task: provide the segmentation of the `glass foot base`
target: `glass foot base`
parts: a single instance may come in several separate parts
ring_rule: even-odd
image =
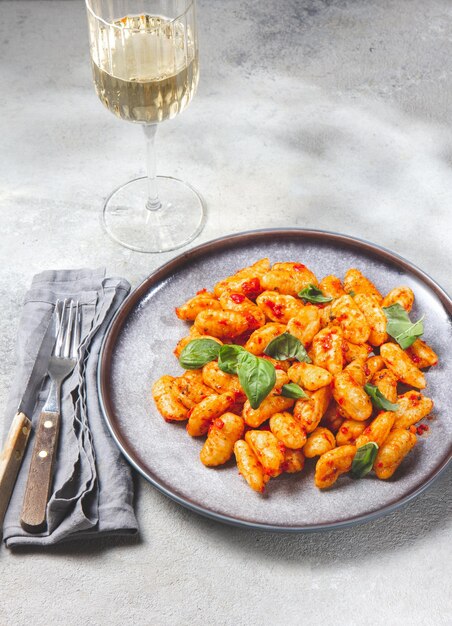
[[[182,247],[194,239],[203,229],[206,217],[205,205],[201,197],[189,184],[175,178],[158,176],[157,183],[161,207],[156,210],[147,210],[146,205],[148,198],[147,178],[143,177],[132,180],[115,190],[106,201],[103,210],[103,222],[107,232],[113,240],[132,250],[149,253],[169,251]]]

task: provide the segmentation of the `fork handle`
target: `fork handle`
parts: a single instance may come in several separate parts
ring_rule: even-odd
[[[54,463],[56,454],[60,424],[60,413],[43,411],[40,416],[36,432],[25,492],[20,522],[23,529],[31,533],[38,533],[46,530],[46,510],[52,484]]]

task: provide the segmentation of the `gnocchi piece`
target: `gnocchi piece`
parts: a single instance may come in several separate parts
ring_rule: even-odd
[[[390,402],[395,403],[397,402],[397,379],[391,370],[385,368],[375,373],[371,380],[372,384],[376,386],[379,390]]]
[[[263,467],[259,462],[256,456],[249,445],[245,440],[241,439],[234,444],[234,452],[239,472],[243,477],[251,488],[256,491],[261,493],[265,490],[265,485],[268,481],[270,477],[264,473]]]
[[[344,418],[340,413],[338,405],[333,401],[328,407],[328,408],[321,420],[320,423],[321,426],[325,427],[333,433],[337,433],[344,422]]]
[[[283,463],[281,467],[284,472],[289,473],[297,473],[303,470],[305,462],[305,458],[301,450],[294,450],[286,447],[284,454],[284,459]]]
[[[286,331],[286,327],[284,324],[274,323],[268,323],[263,326],[252,333],[244,346],[246,350],[257,356],[262,355],[268,344],[275,338],[282,334]]]
[[[394,412],[387,411],[385,412],[381,412],[370,424],[356,440],[356,447],[358,448],[370,442],[374,442],[380,447],[386,439],[394,424],[395,418]]]
[[[432,400],[419,392],[414,390],[410,390],[404,394],[400,395],[397,400],[399,407],[395,413],[395,417],[394,428],[408,428],[421,420],[430,414],[433,409],[434,404]]]
[[[260,280],[265,273],[270,270],[270,263],[268,258],[264,258],[259,260],[251,266],[243,268],[234,274],[218,282],[214,288],[214,293],[218,298],[226,290],[241,293],[253,300],[263,290],[260,284]]]
[[[357,383],[353,375],[348,371],[344,371],[336,375],[333,382],[333,396],[340,407],[344,415],[352,419],[359,421],[366,421],[371,415],[373,409],[371,399],[364,390],[362,384]]]
[[[358,438],[369,425],[369,421],[358,421],[350,419],[343,420],[343,422],[338,431],[336,435],[336,442],[338,446],[354,444]]]
[[[301,399],[296,401],[294,408],[293,414],[295,418],[306,431],[308,433],[313,432],[326,412],[331,399],[331,388],[329,387],[323,387],[311,394],[309,400]]]
[[[277,439],[283,443],[287,448],[294,449],[299,449],[303,447],[306,441],[306,432],[295,418],[288,412],[280,412],[273,415],[270,419],[269,424],[271,432],[275,435]]]
[[[354,300],[363,314],[369,326],[370,330],[368,341],[373,346],[379,346],[388,341],[388,336],[386,329],[387,319],[380,305],[380,301],[375,295],[359,294],[359,293],[355,296]]]
[[[275,436],[272,432],[263,430],[250,430],[245,435],[245,440],[249,445],[268,476],[275,476],[279,474],[281,466],[284,461],[284,446]]]
[[[210,335],[222,339],[232,339],[241,335],[249,329],[249,320],[245,314],[233,311],[217,310],[206,310],[200,312],[197,316],[194,323],[197,330],[203,335]]]
[[[270,393],[270,395],[280,395],[283,385],[288,384],[290,380],[287,372],[280,368],[276,368],[276,381],[273,389]]]
[[[178,318],[187,321],[194,321],[199,312],[206,309],[215,310],[221,309],[221,303],[216,299],[214,294],[207,292],[201,292],[186,302],[181,306],[176,308],[175,311]]]
[[[233,453],[234,445],[243,435],[244,431],[244,422],[242,417],[229,412],[214,420],[209,429],[207,438],[200,453],[201,462],[206,466],[217,466],[226,463],[231,457]]]
[[[202,401],[206,396],[211,394],[211,389],[203,383],[203,375],[201,370],[189,370],[184,373],[184,375],[174,380],[174,385],[173,389],[176,394],[178,399],[187,409],[191,409],[195,405]]]
[[[208,396],[198,404],[190,411],[187,426],[187,430],[188,434],[194,437],[205,435],[207,432],[211,422],[225,413],[234,405],[236,398],[234,393],[227,392],[220,395],[216,394],[212,394]]]
[[[333,485],[339,476],[350,471],[356,451],[356,447],[352,445],[345,445],[333,449],[323,454],[317,461],[315,472],[315,483],[318,488],[323,489],[327,488]]]
[[[179,400],[174,391],[174,384],[175,378],[168,375],[164,375],[157,380],[153,385],[152,390],[152,395],[157,408],[160,413],[166,421],[183,421],[187,419],[188,415],[188,408]]]
[[[386,365],[395,375],[401,382],[419,389],[425,388],[426,384],[425,376],[416,366],[407,354],[395,343],[385,343],[380,348],[380,354]]]
[[[334,317],[332,311],[332,304],[327,304],[322,307],[316,307],[319,311],[320,319],[320,323],[321,329],[327,328],[327,327],[336,325]]]
[[[365,317],[351,296],[347,294],[332,302],[332,311],[336,323],[340,325],[344,338],[352,343],[358,344],[362,344],[368,341],[370,333],[370,328]]]
[[[355,268],[351,268],[346,272],[344,280],[344,288],[347,293],[354,292],[354,294],[362,294],[373,295],[377,297],[379,302],[380,302],[384,299],[373,283],[358,270]]]
[[[366,382],[366,376],[364,366],[366,362],[362,359],[356,359],[348,364],[344,371],[349,372],[353,379],[358,385],[363,386]]]
[[[294,263],[286,262],[284,263],[277,263],[273,265],[270,271],[263,275],[261,282],[265,290],[276,291],[286,295],[297,296],[299,292],[310,284],[318,285],[317,277],[304,265],[299,263]]]
[[[402,286],[397,288],[393,289],[387,294],[383,300],[382,305],[384,307],[388,307],[396,303],[400,304],[407,312],[410,312],[414,303],[414,293],[408,286]]]
[[[373,349],[367,344],[354,344],[350,342],[345,339],[343,339],[342,349],[345,363],[349,363],[357,359],[366,359],[371,351]]]
[[[326,428],[322,427],[317,427],[310,435],[306,443],[303,448],[303,453],[306,458],[313,458],[316,456],[320,456],[333,449],[336,447],[336,440],[334,434]]]
[[[273,395],[270,393],[262,402],[258,409],[252,409],[247,399],[244,405],[242,415],[247,425],[253,428],[257,428],[273,415],[276,413],[288,410],[294,405],[295,400],[279,395]]]
[[[314,337],[319,331],[321,327],[319,308],[312,306],[306,306],[295,316],[288,320],[287,327],[287,331],[301,341],[305,345],[311,343]]]
[[[322,330],[314,337],[310,353],[314,364],[328,370],[333,376],[338,373],[343,369],[343,359],[342,344],[343,338],[341,329],[335,325]]]
[[[262,355],[263,359],[267,360],[273,364],[276,370],[283,370],[281,371],[287,372],[290,367],[290,361],[286,360],[284,361],[275,359],[267,355]]]
[[[369,358],[364,364],[364,370],[366,377],[366,382],[370,381],[376,373],[385,367],[385,363],[381,356],[377,355],[379,356],[374,356]]]
[[[287,410],[293,406],[294,400],[280,395],[282,386],[289,382],[289,377],[282,369],[276,369],[276,381],[274,386],[270,393],[261,403],[257,409],[252,408],[248,400],[244,404],[242,415],[247,425],[256,428],[258,427],[275,413]]]
[[[323,295],[336,299],[340,297],[346,293],[341,282],[339,278],[333,275],[328,275],[321,280],[319,286],[320,290],[325,294]]]
[[[239,293],[244,295],[250,299],[254,301],[257,297],[263,290],[261,285],[259,276],[256,274],[252,276],[243,277],[230,282],[226,290],[235,293]]]
[[[224,310],[228,310],[240,312],[248,317],[249,325],[248,330],[253,330],[262,327],[266,322],[265,314],[259,308],[259,307],[243,294],[224,291],[220,297],[220,302],[221,306]]]
[[[175,358],[179,358],[183,350],[189,342],[193,340],[195,338],[192,336],[185,336],[180,339],[176,345],[175,350],[174,348],[173,354],[177,357]]]
[[[321,367],[303,362],[296,362],[288,369],[288,375],[291,381],[310,391],[314,391],[331,383],[332,377],[331,373],[325,369]]]
[[[239,394],[244,394],[238,379],[238,376],[229,374],[220,370],[216,361],[211,361],[204,366],[202,370],[202,378],[205,385],[211,394],[213,389],[217,393],[221,394],[230,391]]]
[[[416,435],[408,430],[401,428],[397,428],[390,433],[385,441],[378,451],[373,468],[376,474],[379,479],[385,480],[391,477],[399,466],[404,458],[414,446],[417,440]]]
[[[298,314],[304,307],[302,301],[293,297],[293,296],[281,294],[275,291],[265,291],[257,297],[256,302],[259,307],[265,314],[268,319],[280,323],[287,323],[290,319]]]
[[[416,339],[412,345],[406,350],[406,352],[415,365],[420,369],[436,365],[438,361],[438,356],[433,350],[427,343],[420,339]]]

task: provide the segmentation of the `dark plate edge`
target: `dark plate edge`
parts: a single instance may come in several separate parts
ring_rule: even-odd
[[[112,319],[103,339],[97,369],[97,379],[101,411],[110,433],[117,446],[130,464],[147,480],[162,493],[179,504],[205,517],[233,526],[275,532],[313,532],[345,528],[377,519],[398,509],[408,503],[429,488],[436,479],[443,474],[452,458],[452,447],[442,463],[428,480],[399,500],[376,511],[341,521],[304,526],[282,526],[242,520],[215,512],[193,503],[171,491],[154,479],[133,458],[123,443],[121,435],[114,426],[114,419],[110,418],[107,410],[108,396],[108,377],[111,353],[117,336],[128,316],[130,309],[154,283],[188,262],[216,249],[239,246],[249,240],[256,241],[270,237],[280,239],[299,237],[310,239],[320,238],[337,243],[342,243],[376,255],[414,274],[430,287],[439,298],[450,316],[452,317],[452,300],[444,289],[428,274],[403,257],[382,246],[364,240],[339,233],[322,230],[289,228],[251,230],[221,237],[199,245],[177,256],[158,268],[133,290],[122,304]]]

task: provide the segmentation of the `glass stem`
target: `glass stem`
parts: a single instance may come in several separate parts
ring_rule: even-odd
[[[158,211],[162,206],[158,194],[156,171],[155,137],[157,130],[157,124],[145,124],[143,127],[146,138],[147,146],[147,180],[148,198],[146,204],[146,208],[150,211]]]

